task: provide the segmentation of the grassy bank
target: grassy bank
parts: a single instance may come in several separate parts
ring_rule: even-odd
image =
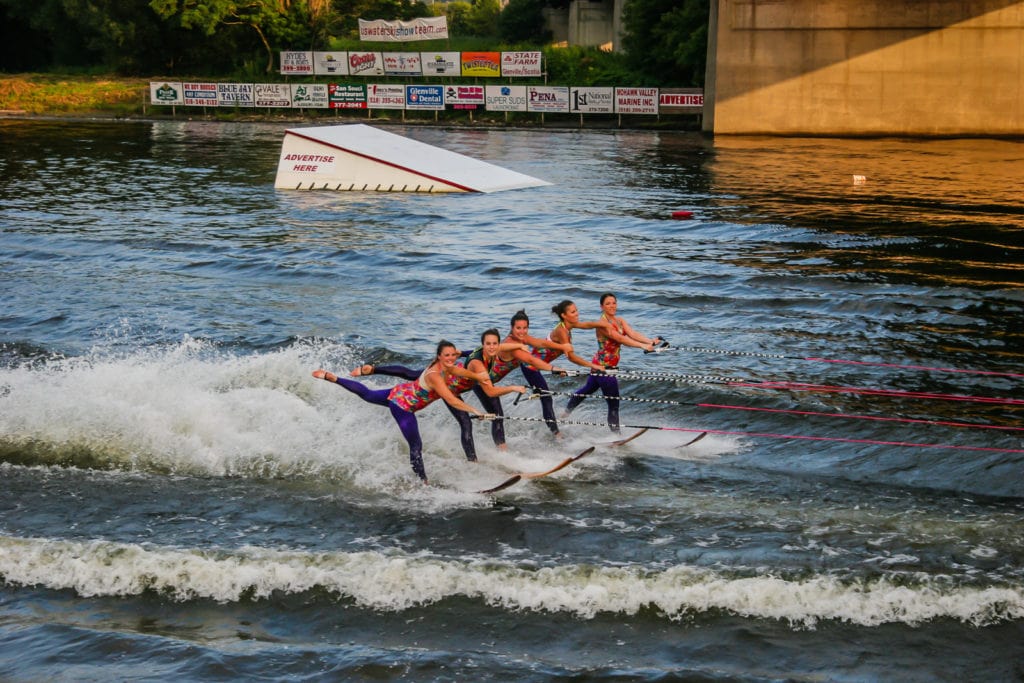
[[[0,110],[39,115],[86,114],[127,115],[141,113],[145,101],[149,95],[149,80],[139,78],[123,78],[106,75],[88,75],[74,76],[55,74],[33,74],[0,74]]]

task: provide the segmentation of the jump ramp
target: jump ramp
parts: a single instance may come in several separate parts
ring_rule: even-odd
[[[550,185],[550,183],[476,159],[362,124],[287,129],[285,134],[275,184],[277,189],[440,193],[445,192],[492,192]]]

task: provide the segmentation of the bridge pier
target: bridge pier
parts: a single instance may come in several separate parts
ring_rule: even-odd
[[[703,130],[717,134],[830,135],[843,136],[1024,136],[1024,0],[989,0],[712,0]]]

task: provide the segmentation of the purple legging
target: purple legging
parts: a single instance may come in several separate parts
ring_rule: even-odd
[[[446,404],[447,408],[460,426],[460,440],[466,456],[469,461],[477,461],[470,414]],[[400,377],[411,381],[417,380],[422,372],[405,366],[397,365],[374,366],[373,374]]]
[[[473,392],[479,400],[485,412],[492,413],[500,418],[504,416],[503,409],[501,402],[500,397],[496,396],[492,397],[486,394],[479,384],[473,385]],[[491,426],[492,438],[495,444],[500,446],[506,443],[503,419],[493,419]]]
[[[388,399],[391,389],[385,389],[373,390],[356,381],[338,376],[335,382],[369,403],[388,407],[402,434],[408,443],[411,465],[414,471],[421,480],[427,480],[422,457],[422,442],[418,428],[418,422],[414,413],[408,411],[395,404]]]
[[[619,419],[619,390],[617,378],[613,376],[591,374],[582,388],[578,389],[568,402],[566,409],[567,414],[572,412],[587,396],[600,388],[607,401],[608,409],[608,425],[613,432],[620,432]]]
[[[525,365],[520,365],[522,373],[528,385],[545,392],[541,397],[542,415],[547,425],[553,434],[559,434],[559,429],[555,416],[553,404],[553,398],[548,394],[549,390],[547,383],[540,371],[530,368]]]

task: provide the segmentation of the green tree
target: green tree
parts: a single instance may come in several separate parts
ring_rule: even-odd
[[[466,36],[471,35],[469,17],[472,10],[472,4],[463,0],[455,0],[446,4],[446,11],[447,20],[450,36]]]
[[[162,18],[175,21],[184,29],[199,29],[207,36],[212,36],[224,27],[242,27],[253,32],[266,54],[266,74],[273,71],[275,49],[313,46],[318,26],[323,26],[329,15],[330,5],[324,0],[151,0],[150,5]]]
[[[504,41],[511,44],[527,42],[535,44],[542,44],[551,41],[551,31],[547,28],[543,12],[544,4],[541,0],[510,0],[498,17],[497,26],[500,38]]]
[[[501,12],[501,7],[498,0],[473,0],[471,10],[467,19],[471,36],[498,37],[498,18]]]
[[[122,0],[0,0],[0,16],[3,20],[4,50],[31,44],[31,50],[17,55],[15,62],[4,59],[3,64],[25,68],[81,67],[90,68],[99,67],[129,74],[150,73],[164,70],[178,62],[178,55],[191,54],[194,62],[209,71],[225,63],[216,53],[227,45],[237,47],[227,36],[215,47],[201,34],[189,31],[166,21],[145,3],[129,3]]]
[[[123,73],[140,73],[162,65],[167,52],[167,46],[181,38],[146,4],[125,3],[118,0],[63,0],[63,6],[69,21],[77,26],[87,50],[97,57],[98,61]]]
[[[35,47],[22,58],[29,56],[29,63],[43,63],[47,66],[58,65],[75,67],[92,65],[99,61],[99,57],[87,45],[88,37],[67,12],[61,0],[0,0],[4,13],[3,31],[9,40],[4,42],[7,49],[20,43],[27,38],[31,38]]]
[[[707,34],[710,6],[710,0],[627,0],[623,10],[623,47],[630,67],[645,78],[646,84],[655,85],[694,86],[703,84],[706,64]]]

